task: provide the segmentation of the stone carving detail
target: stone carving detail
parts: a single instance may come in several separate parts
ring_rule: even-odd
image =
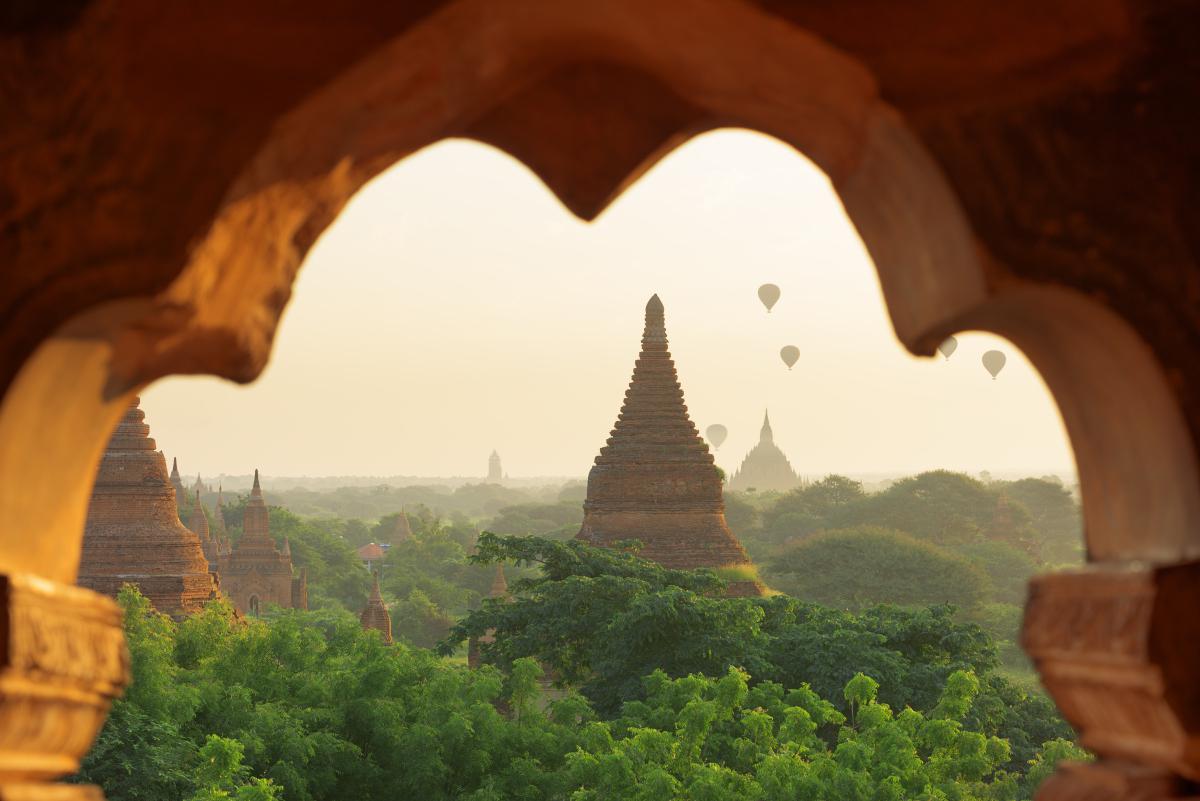
[[[1036,663],[1044,684],[1066,718],[1078,731],[1081,743],[1099,756],[1099,764],[1063,769],[1039,794],[1038,799],[1060,801],[1076,798],[1190,798],[1188,783],[1200,780],[1200,658],[1200,562],[1158,567],[1091,568],[1079,571],[1041,576],[1031,583],[1021,643]]]
[[[96,787],[49,784],[53,779],[76,772],[81,757],[91,745],[103,722],[113,698],[119,694],[130,678],[129,660],[122,633],[120,608],[111,600],[86,589],[61,585],[30,575],[0,575],[0,798],[4,801],[90,801],[104,798]]]

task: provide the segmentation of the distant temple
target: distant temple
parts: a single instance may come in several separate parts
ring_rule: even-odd
[[[214,533],[226,539],[228,533],[224,516],[223,497],[223,488],[219,485],[217,496],[216,504],[213,515],[213,521]]]
[[[386,537],[386,542],[390,545],[398,545],[413,538],[413,534],[410,522],[403,508],[398,514],[394,522],[390,532]]]
[[[198,537],[180,522],[174,489],[168,478],[164,457],[157,449],[136,398],[114,431],[103,455],[89,505],[77,583],[83,587],[115,597],[125,583],[133,584],[162,612],[178,617],[199,611],[205,602],[215,597],[218,589]]]
[[[219,568],[222,591],[227,595],[239,612],[257,615],[271,604],[286,608],[307,609],[307,592],[306,569],[300,568],[294,576],[289,543],[285,540],[281,549],[277,548],[269,532],[269,513],[262,494],[258,472],[256,469],[252,489],[244,511],[242,536],[229,553],[220,559]]]
[[[183,508],[187,502],[187,494],[184,488],[179,470],[177,457],[173,457],[172,467],[170,475],[170,483],[174,487],[176,504],[178,508]]]
[[[765,411],[759,442],[749,452],[729,482],[729,489],[740,491],[750,490],[787,492],[800,486],[802,482],[793,469],[784,453],[775,445],[768,415]]]
[[[674,569],[745,567],[746,579],[730,581],[730,595],[759,595],[764,589],[753,577],[750,560],[725,521],[722,483],[711,455],[689,416],[668,346],[662,302],[654,295],[647,304],[642,349],[614,429],[589,474],[584,520],[577,538],[604,547],[621,540],[639,539],[644,545],[640,555]]]
[[[379,583],[378,574],[374,574],[373,587],[367,604],[360,615],[360,622],[364,630],[376,630],[381,634],[385,643],[390,645],[393,641],[391,620],[390,615],[382,598]]]
[[[220,557],[216,540],[213,538],[204,509],[197,490],[187,526],[199,539],[203,552],[208,563],[210,572],[218,572],[219,568]]]
[[[500,456],[494,449],[489,458],[487,483],[499,483],[504,479]]]

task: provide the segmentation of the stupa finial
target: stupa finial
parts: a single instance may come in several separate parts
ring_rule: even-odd
[[[769,412],[765,409],[763,425],[760,432],[760,443],[773,443],[773,432],[769,420]]]
[[[667,338],[665,328],[665,314],[664,307],[658,295],[654,293],[647,303],[645,310],[645,326],[642,340],[643,350],[665,350],[667,345]]]

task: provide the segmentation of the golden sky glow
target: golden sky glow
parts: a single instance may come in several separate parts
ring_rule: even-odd
[[[259,466],[268,474],[482,476],[494,447],[512,476],[584,476],[615,419],[638,349],[644,303],[656,291],[665,303],[668,334],[692,415],[700,428],[720,422],[730,430],[717,462],[732,470],[756,439],[764,408],[769,406],[776,440],[801,474],[907,472],[936,467],[977,471],[1070,472],[1073,463],[1057,411],[1039,376],[1015,348],[994,336],[963,333],[952,359],[916,359],[899,346],[889,324],[872,265],[824,175],[789,147],[743,130],[704,134],[668,156],[591,225],[574,219],[530,172],[502,152],[469,141],[442,142],[392,167],[360,192],[308,256],[264,376],[247,388],[207,378],[173,378],[148,389],[141,403],[161,447],[188,472],[244,474]],[[994,382],[979,362],[984,350],[1005,350],[1009,363]],[[783,295],[769,316],[756,297],[758,285],[778,283]],[[800,361],[789,372],[778,355],[784,344],[799,347]]]

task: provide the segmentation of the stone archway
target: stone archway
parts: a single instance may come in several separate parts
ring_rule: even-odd
[[[1105,567],[1063,583],[1041,583],[1031,610],[1028,645],[1061,702],[1085,684],[1093,701],[1065,705],[1066,712],[1103,756],[1148,764],[1156,782],[1197,773],[1191,738],[1197,702],[1155,663],[1179,634],[1163,623],[1161,604],[1178,603],[1179,575],[1136,566],[1140,560],[1162,565],[1200,558],[1200,487],[1194,441],[1177,392],[1155,354],[1119,313],[1073,288],[1028,280],[974,235],[955,188],[899,112],[881,98],[876,79],[864,63],[811,32],[760,9],[733,1],[566,5],[540,0],[501,6],[481,0],[455,0],[312,82],[241,157],[224,162],[218,199],[165,243],[147,236],[146,280],[107,251],[95,253],[102,302],[72,299],[54,332],[17,354],[0,413],[0,566],[9,574],[5,607],[14,621],[36,607],[47,642],[75,639],[95,644],[95,651],[74,674],[35,651],[10,653],[8,669],[61,687],[41,701],[49,720],[72,704],[86,708],[93,734],[123,673],[112,605],[71,591],[90,481],[105,439],[133,393],[168,374],[206,372],[245,382],[260,373],[303,255],[358,187],[395,161],[446,136],[469,136],[504,149],[533,169],[574,213],[589,220],[662,155],[701,130],[730,125],[762,131],[796,147],[828,174],[875,262],[897,335],[912,352],[929,354],[948,333],[973,327],[1007,336],[1036,364],[1059,403],[1079,464],[1090,558]],[[88,725],[31,739],[0,738],[0,786],[66,773],[86,746]],[[1165,715],[1154,722],[1088,715],[1098,691],[1144,678],[1137,697]],[[1092,670],[1115,632],[1137,642],[1119,653],[1130,669],[1121,676]],[[1040,637],[1047,619],[1076,620],[1079,636]],[[1134,612],[1124,602],[1132,586],[1109,580],[1115,568],[1140,582]],[[29,710],[4,699],[0,711],[21,719]],[[68,690],[89,693],[85,702],[66,700]],[[1128,735],[1092,737],[1105,726]],[[1095,75],[1116,68],[1098,58]]]

